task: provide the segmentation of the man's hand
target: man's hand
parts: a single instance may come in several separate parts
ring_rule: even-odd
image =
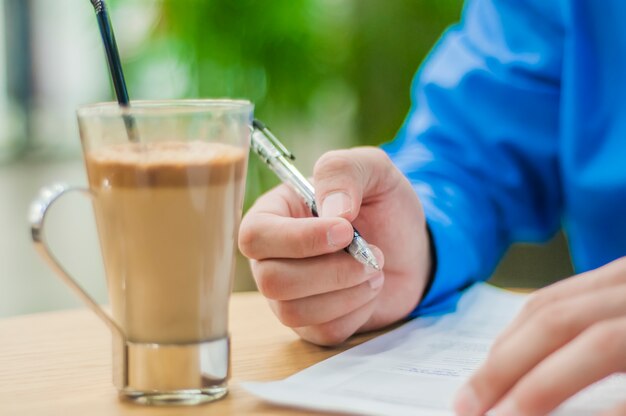
[[[260,292],[270,300],[270,306],[281,322],[290,327],[303,338],[316,344],[331,345],[340,343],[356,332],[377,329],[402,319],[415,308],[425,289],[431,266],[429,243],[422,206],[410,184],[391,162],[383,151],[376,148],[355,148],[330,152],[321,157],[314,168],[314,183],[320,218],[314,218],[299,196],[284,185],[277,187],[261,197],[242,220],[239,237],[239,245],[242,253],[251,259],[251,268]],[[370,245],[382,269],[378,271],[360,264],[343,250],[352,241],[352,223]]]
[[[613,373],[626,371],[626,257],[595,270],[560,282],[535,293],[520,314],[495,343],[486,362],[459,392],[455,405],[456,414],[466,416],[480,416],[495,406],[494,414],[498,416],[533,416],[547,414],[565,400],[587,386]],[[626,400],[622,404],[604,415],[626,415]]]

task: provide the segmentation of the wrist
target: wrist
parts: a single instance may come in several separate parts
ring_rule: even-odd
[[[425,228],[426,228],[428,257],[430,258],[429,265],[426,271],[426,284],[422,293],[420,297],[420,301],[426,297],[432,288],[437,268],[437,255],[433,237],[431,230],[427,222]]]

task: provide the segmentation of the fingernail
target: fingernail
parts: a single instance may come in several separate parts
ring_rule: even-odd
[[[371,288],[371,289],[375,290],[380,288],[383,285],[384,281],[384,274],[380,273],[378,275],[370,279],[368,282]]]
[[[523,416],[523,414],[515,401],[511,399],[506,399],[494,409],[492,414],[495,416]]]
[[[479,414],[480,402],[479,404],[478,398],[474,390],[470,386],[466,385],[461,388],[458,392],[454,404],[454,408],[457,416],[478,416]]]
[[[322,217],[336,217],[348,213],[352,210],[352,202],[350,196],[344,192],[333,192],[325,197],[322,203],[321,211],[320,213]]]
[[[342,245],[341,242],[346,240],[346,232],[345,225],[341,224],[334,224],[327,232],[327,237],[328,245],[332,247],[342,247],[347,245],[348,243]]]

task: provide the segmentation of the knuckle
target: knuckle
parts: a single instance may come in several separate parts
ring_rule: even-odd
[[[333,288],[337,290],[342,289],[350,288],[360,284],[367,278],[361,267],[361,273],[354,269],[360,267],[359,263],[355,263],[352,259],[348,259],[350,262],[340,262],[337,266],[330,269],[328,279]]]
[[[253,228],[244,217],[241,224],[239,231],[238,238],[238,243],[239,249],[243,255],[249,258],[254,258],[255,251],[254,247],[254,243],[257,236]]]
[[[286,326],[291,327],[296,327],[303,326],[303,317],[300,309],[298,305],[297,301],[278,301],[275,305],[274,311],[276,315],[280,322]]]
[[[624,345],[626,342],[626,337],[624,334],[624,328],[615,321],[604,321],[596,324],[589,328],[588,333],[591,351],[601,357],[612,360],[622,357]]]
[[[536,293],[530,296],[528,300],[525,304],[523,308],[521,313],[527,316],[533,314],[542,308],[549,303],[545,296],[543,296],[540,292],[536,292]]]
[[[346,150],[334,150],[325,153],[316,161],[314,168],[314,177],[321,178],[334,176],[338,173],[353,169],[354,163],[346,154]]]
[[[278,299],[281,297],[283,290],[278,269],[274,262],[270,260],[266,260],[253,263],[251,269],[259,292],[269,299]]]
[[[577,332],[577,322],[575,314],[573,314],[567,306],[557,303],[558,304],[550,305],[545,307],[535,315],[534,323],[546,332],[549,336],[561,338],[569,336]]]
[[[330,275],[328,279],[331,283],[331,287],[339,289],[345,287],[347,278],[349,274],[344,272],[341,267],[334,267],[329,271]]]
[[[399,173],[395,166],[385,151],[377,147],[366,147],[365,149],[369,152],[369,156],[376,166],[380,167],[384,176],[395,177],[395,174]]]
[[[306,235],[301,235],[300,231],[290,228],[284,228],[280,230],[281,235],[282,233],[281,239],[289,244],[289,251],[292,256],[297,257],[304,257],[306,254],[308,249],[308,245],[307,241],[309,240]]]
[[[307,256],[311,255],[318,254],[323,247],[327,246],[327,239],[325,234],[320,232],[317,230],[312,230],[304,235],[298,236],[299,238],[295,241],[301,241],[303,246],[301,249],[303,251],[302,255]]]
[[[366,147],[366,148],[371,154],[374,159],[391,167],[392,163],[387,153],[380,148],[379,147],[375,147],[371,146],[373,147]]]
[[[326,346],[336,346],[346,341],[352,334],[338,321],[333,321],[318,325],[314,329],[315,344]]]
[[[304,258],[313,256],[318,254],[319,249],[322,245],[320,233],[313,229],[307,230],[307,232],[303,232],[303,230],[295,228],[284,228],[280,230],[281,236],[281,241],[284,241],[289,246],[288,250],[291,256],[297,258]]]

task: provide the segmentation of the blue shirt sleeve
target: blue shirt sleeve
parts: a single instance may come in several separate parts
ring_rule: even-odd
[[[560,81],[563,41],[563,30],[556,2],[541,0],[473,0],[466,4],[461,22],[447,31],[417,74],[412,87],[412,108],[396,139],[383,147],[397,166],[408,178],[421,199],[436,250],[436,269],[432,285],[413,315],[422,314],[453,304],[460,290],[478,280],[487,279],[512,241],[539,241],[547,239],[559,228],[562,199],[557,158],[559,121]]]

